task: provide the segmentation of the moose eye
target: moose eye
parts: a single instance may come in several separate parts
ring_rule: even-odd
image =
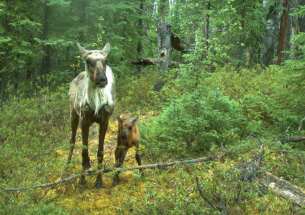
[[[128,129],[131,130],[132,130],[132,127],[130,125]]]

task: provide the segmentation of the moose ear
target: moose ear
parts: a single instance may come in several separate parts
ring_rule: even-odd
[[[83,59],[86,59],[89,53],[89,51],[85,49],[78,43],[76,44],[81,55]]]
[[[137,121],[139,117],[137,116],[136,118],[132,120],[133,125],[135,125],[135,124]]]
[[[119,123],[123,123],[123,120],[119,117],[121,116],[117,116],[117,119]]]
[[[106,58],[110,50],[110,44],[108,41],[101,52],[101,54],[103,54]]]

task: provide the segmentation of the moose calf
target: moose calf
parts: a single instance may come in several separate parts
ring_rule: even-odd
[[[141,165],[141,159],[139,154],[138,153],[139,146],[140,142],[140,135],[138,126],[136,123],[138,119],[138,116],[134,119],[131,117],[125,115],[121,115],[118,119],[118,130],[117,143],[117,147],[115,151],[115,155],[116,167],[118,167],[122,166],[126,155],[129,148],[136,147],[136,155],[135,157],[138,164],[139,165]],[[119,181],[119,172],[117,172],[114,178],[113,186],[114,184],[114,186],[118,185]],[[142,175],[142,170],[140,170],[140,171]]]

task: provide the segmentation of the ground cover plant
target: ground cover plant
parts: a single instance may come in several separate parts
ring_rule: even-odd
[[[202,157],[214,157],[209,161],[193,164],[181,164],[169,167],[144,170],[144,176],[140,175],[137,170],[122,172],[120,176],[120,185],[112,187],[114,172],[104,173],[104,189],[94,189],[94,175],[87,177],[88,183],[85,187],[79,186],[76,179],[60,184],[44,188],[10,192],[1,191],[0,214],[61,214],[98,214],[102,213],[117,214],[226,214],[255,214],[300,213],[304,212],[302,208],[283,198],[261,184],[258,176],[250,180],[240,180],[244,177],[241,165],[248,165],[259,153],[260,145],[264,144],[264,155],[261,162],[261,168],[301,188],[304,187],[304,159],[302,143],[281,143],[279,139],[297,134],[302,113],[290,103],[294,101],[290,94],[293,88],[285,86],[285,79],[279,78],[279,70],[258,68],[238,70],[229,66],[210,73],[204,70],[200,71],[203,77],[199,83],[184,83],[193,75],[187,66],[180,72],[178,78],[168,79],[160,93],[153,90],[154,80],[148,87],[140,81],[152,76],[154,71],[150,69],[132,83],[134,96],[119,99],[115,115],[124,110],[132,115],[139,115],[139,126],[141,133],[141,145],[140,149],[143,165],[154,163],[161,163],[169,161]],[[77,134],[77,142],[73,159],[71,165],[66,165],[69,145],[69,136],[67,92],[67,84],[53,92],[43,89],[32,98],[14,97],[2,107],[0,135],[2,150],[0,173],[1,188],[5,189],[31,186],[57,181],[70,176],[81,173],[81,141],[80,128]],[[111,168],[115,167],[114,152],[116,144],[117,124],[116,117],[112,116],[105,141],[104,168]],[[96,125],[90,129],[89,153],[93,165],[92,170],[97,168],[96,156],[98,139]],[[134,150],[129,150],[124,166],[137,166]],[[133,99],[139,91],[142,102],[137,105]],[[153,98],[160,100],[159,105],[148,100]],[[143,87],[148,90],[142,92]]]

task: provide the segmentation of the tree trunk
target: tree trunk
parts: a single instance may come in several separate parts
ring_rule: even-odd
[[[2,57],[0,64],[1,65],[0,69],[3,71],[0,73],[1,83],[1,89],[0,87],[1,93],[1,99],[2,103],[1,105],[3,108],[3,103],[7,98],[8,97],[6,93],[7,83],[7,81],[10,79],[6,76],[8,76],[8,71],[7,73],[8,67],[8,61],[6,57]],[[5,24],[3,24],[6,31],[6,35],[10,33],[9,17],[8,15],[12,9],[10,5],[10,0],[6,0],[7,10],[5,16],[4,20],[3,18],[4,23]],[[7,46],[5,50],[5,56],[9,56],[9,54],[8,54],[10,50],[8,50],[9,46]]]
[[[283,51],[285,51],[286,41],[287,28],[289,12],[289,0],[284,0],[283,3],[283,8],[284,8],[281,19],[280,26],[279,39],[277,53],[278,59],[277,64],[280,65],[281,65],[284,59],[284,55]]]
[[[209,33],[210,25],[210,16],[211,15],[207,14],[206,23],[206,53],[208,53],[208,49],[209,43],[208,44],[209,37],[210,31]],[[206,10],[209,11],[211,6],[211,3],[209,2],[208,1]]]
[[[140,38],[139,38],[137,46],[137,51],[139,59],[141,57],[140,54],[141,56],[142,46],[141,40],[142,38],[142,30],[143,22],[142,18],[139,18],[138,25],[138,33]],[[143,12],[144,6],[144,0],[142,0],[140,6],[140,8]],[[139,66],[137,66],[138,73],[139,72],[141,71],[141,67]],[[142,11],[139,11],[139,16],[141,12]]]
[[[80,22],[80,26],[83,27],[84,27],[85,22],[86,10],[86,0],[83,0],[82,2],[82,6],[81,10],[82,14],[81,12]],[[84,42],[84,32],[81,31],[79,35],[79,40],[80,42]]]
[[[165,6],[167,2],[166,0],[161,0],[161,11],[162,19],[164,19],[165,15]]]
[[[48,72],[49,74],[50,62],[50,46],[48,45],[43,45],[43,55],[41,72],[42,78],[42,85],[44,86],[46,85],[47,77]],[[46,41],[47,41],[49,33],[49,26],[50,10],[50,6],[47,4],[50,2],[46,1],[45,4],[45,12],[44,23],[43,36],[43,40]]]
[[[171,43],[171,34],[170,27],[171,27],[167,20],[164,20],[162,23],[160,19],[159,18],[157,23],[158,41],[158,56],[159,70],[164,71],[166,71],[168,66],[170,62],[171,54],[172,50]]]
[[[301,17],[300,15],[296,18],[298,18],[297,23],[297,34],[299,34],[301,32],[305,32],[305,22],[304,17]],[[299,0],[298,3],[299,6],[304,6],[305,4],[305,0]],[[296,46],[296,48],[297,52],[300,52],[300,50],[299,46]],[[300,53],[298,53],[296,55],[297,59],[300,55]]]

